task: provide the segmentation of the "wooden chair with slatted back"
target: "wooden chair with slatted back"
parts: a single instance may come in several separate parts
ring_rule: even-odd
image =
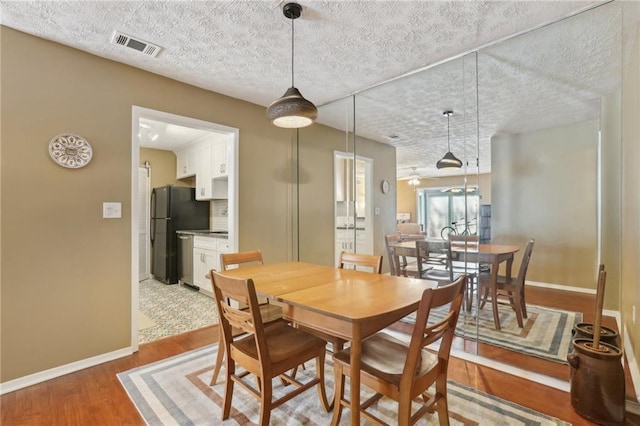
[[[261,250],[232,253],[221,253],[220,258],[221,271],[225,271],[229,269],[243,265],[264,264]],[[267,302],[269,301],[265,299],[260,301],[259,305],[260,313],[264,323],[267,324],[282,320],[282,307]],[[225,353],[222,338],[222,333],[219,331],[219,345],[212,377],[210,384],[212,386],[216,384]],[[211,278],[213,270],[208,274]]]
[[[364,268],[371,269],[371,272],[379,274],[382,272],[382,265],[383,257],[378,255],[371,255],[347,252],[342,251],[340,256],[339,267],[343,269],[352,266],[355,270],[356,266],[359,269]]]
[[[497,287],[496,291],[497,295],[496,300],[492,300],[492,303],[503,304],[502,298],[508,299],[508,304],[513,308],[516,313],[516,319],[519,327],[523,328],[524,323],[522,318],[527,318],[527,314],[525,296],[525,289],[526,275],[531,257],[535,239],[530,239],[525,248],[517,277],[508,277],[499,275],[497,281]],[[491,277],[490,273],[484,273],[480,275],[480,291],[481,301],[479,307],[483,308],[491,293]],[[493,319],[499,324],[499,317]]]
[[[299,394],[317,385],[320,402],[325,410],[329,412],[329,403],[327,399],[324,384],[324,365],[326,350],[326,341],[281,321],[266,327],[262,320],[254,284],[252,279],[242,279],[231,277],[212,271],[211,275],[216,303],[220,317],[224,346],[226,353],[226,381],[223,406],[222,420],[229,418],[231,408],[234,386],[237,383],[260,402],[260,424],[265,426],[269,424],[271,410]],[[315,378],[304,383],[286,374],[287,371],[295,371],[297,366],[313,359],[317,362]],[[292,387],[291,391],[273,400],[273,380],[277,376]],[[258,386],[258,390],[243,378],[249,375],[256,375]],[[234,341],[233,329],[239,329],[247,335]],[[236,365],[247,371],[236,373]],[[236,307],[236,305],[247,306],[246,310]]]
[[[385,235],[385,245],[389,262],[391,275],[400,276],[417,277],[418,272],[415,260],[414,258],[410,263],[406,256],[397,256],[395,248],[391,245],[394,243],[403,241],[400,234],[391,234],[389,235]]]
[[[416,246],[418,273],[419,278],[436,281],[441,285],[451,283],[463,274],[458,272],[454,272],[452,265],[452,260],[451,243],[447,240],[417,240]]]
[[[466,288],[467,276],[462,276],[454,282],[444,286],[425,290],[421,298],[411,339],[408,344],[384,332],[380,332],[363,341],[361,361],[361,385],[371,389],[376,393],[361,404],[362,416],[376,423],[386,424],[381,420],[366,410],[384,396],[388,397],[398,402],[398,412],[397,425],[410,425],[416,422],[428,411],[433,412],[434,406],[437,410],[440,425],[448,425],[447,384],[448,360],[456,326]],[[350,348],[333,355],[336,382],[335,387],[336,397],[340,404],[334,408],[332,424],[339,424],[343,405],[349,407],[350,402],[344,398],[345,377],[350,377]],[[443,318],[427,324],[431,310],[446,305],[448,309]],[[439,341],[438,353],[432,353],[426,346]],[[421,402],[421,407],[412,415],[412,401]],[[427,389],[435,382],[435,393],[427,395]]]

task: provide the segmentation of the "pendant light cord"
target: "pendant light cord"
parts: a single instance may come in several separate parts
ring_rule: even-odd
[[[447,130],[448,128],[447,132],[448,148],[448,152],[450,152],[450,132],[449,125],[450,115],[447,115],[447,121],[448,125]]]
[[[291,48],[292,57],[291,60],[291,79],[292,83],[291,86],[295,88],[294,79],[294,23],[295,19],[293,17],[291,20],[292,27]]]

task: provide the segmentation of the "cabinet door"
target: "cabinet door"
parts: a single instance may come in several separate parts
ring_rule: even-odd
[[[216,251],[212,250],[198,248],[194,248],[194,256],[193,260],[194,264],[194,285],[211,293],[211,282],[206,276],[210,271],[212,269],[219,270],[219,263],[218,254]]]
[[[176,167],[177,165],[176,175],[177,179],[180,179],[193,176],[196,174],[197,164],[197,145],[189,145],[176,152]]]
[[[228,165],[227,142],[223,140],[213,142],[213,162],[212,177],[223,177],[228,176]]]
[[[208,141],[204,141],[198,144],[197,154],[198,162],[198,166],[196,174],[196,200],[208,200],[212,199],[212,144]]]

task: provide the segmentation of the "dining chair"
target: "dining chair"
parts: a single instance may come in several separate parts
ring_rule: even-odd
[[[467,311],[471,310],[476,283],[477,269],[473,264],[462,262],[454,262],[452,253],[450,240],[434,239],[416,241],[417,264],[419,273],[418,277],[422,279],[437,281],[439,285],[444,285],[454,281],[464,274],[468,277],[465,302],[465,306]]]
[[[452,263],[452,254],[450,241],[446,240],[416,240],[416,247],[418,274],[419,278],[438,281],[439,285],[447,284],[454,281],[463,274],[459,272],[455,272]]]
[[[448,361],[454,333],[466,287],[467,280],[466,276],[461,276],[454,282],[441,287],[426,289],[423,293],[417,312],[415,324],[409,343],[404,342],[384,332],[379,332],[363,341],[361,360],[361,384],[373,390],[376,393],[361,404],[361,415],[376,423],[385,424],[382,420],[367,410],[384,396],[388,397],[398,402],[397,425],[410,425],[415,423],[428,411],[433,412],[434,406],[437,410],[440,425],[448,425],[447,384]],[[332,424],[337,425],[340,420],[343,406],[349,406],[350,402],[344,397],[345,377],[350,377],[350,348],[333,355],[336,382],[335,384],[336,400],[341,402],[334,409]],[[442,319],[428,322],[431,310],[449,304],[448,311]],[[421,407],[412,414],[412,401],[421,402]],[[439,346],[436,353],[426,346],[439,342]],[[435,382],[435,392],[431,394],[426,392]]]
[[[385,245],[390,268],[390,274],[395,276],[416,277],[418,276],[417,266],[414,258],[411,260],[405,256],[400,256],[396,253],[397,249],[393,247],[393,243],[398,243],[403,241],[403,240],[400,234],[391,234],[389,235],[385,235]]]
[[[260,424],[265,426],[269,424],[270,414],[272,410],[303,392],[317,385],[319,399],[325,411],[329,411],[329,403],[326,396],[324,381],[324,366],[326,350],[326,341],[283,322],[277,322],[269,326],[263,325],[253,280],[234,278],[212,271],[211,274],[216,303],[220,317],[225,350],[228,355],[226,359],[226,381],[223,405],[222,420],[229,418],[232,402],[234,387],[236,383],[260,402]],[[317,362],[315,377],[303,383],[285,372],[296,371],[297,366],[313,359]],[[274,400],[273,391],[273,380],[276,376],[293,388]],[[251,374],[256,376],[258,384],[257,389],[243,378]],[[234,341],[233,329],[239,329],[248,335]],[[238,308],[234,305],[246,305],[247,309]],[[236,365],[241,367],[240,373],[236,371]]]
[[[260,249],[251,251],[231,253],[221,253],[220,258],[220,266],[223,271],[243,265],[261,265],[264,263],[262,253]],[[271,303],[266,299],[261,299],[259,305],[260,315],[264,324],[269,324],[279,321],[284,321],[282,318],[282,307]],[[223,362],[223,358],[225,354],[223,341],[222,332],[219,332],[218,347],[215,364],[210,386],[212,386],[216,384],[220,369]],[[213,270],[208,274],[211,278]]]
[[[519,327],[523,328],[523,318],[527,318],[527,314],[525,296],[525,290],[526,274],[530,261],[535,240],[531,238],[528,242],[525,248],[517,277],[498,276],[496,286],[496,299],[507,297],[509,303],[516,313],[516,319]],[[482,273],[479,280],[481,300],[479,307],[483,308],[487,300],[491,294],[492,282],[490,273]],[[491,299],[492,303],[499,304],[505,304],[501,301]],[[499,325],[499,317],[494,319]]]
[[[372,255],[347,252],[343,251],[340,256],[339,267],[343,269],[350,267],[357,268],[357,267],[370,269],[374,273],[380,274],[382,271],[382,265],[383,257],[378,255]]]

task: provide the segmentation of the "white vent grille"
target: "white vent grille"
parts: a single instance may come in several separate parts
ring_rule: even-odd
[[[160,52],[162,48],[156,45],[147,42],[142,40],[136,39],[130,36],[120,32],[116,31],[112,38],[112,43],[118,45],[125,47],[130,48],[152,57],[156,57]]]

